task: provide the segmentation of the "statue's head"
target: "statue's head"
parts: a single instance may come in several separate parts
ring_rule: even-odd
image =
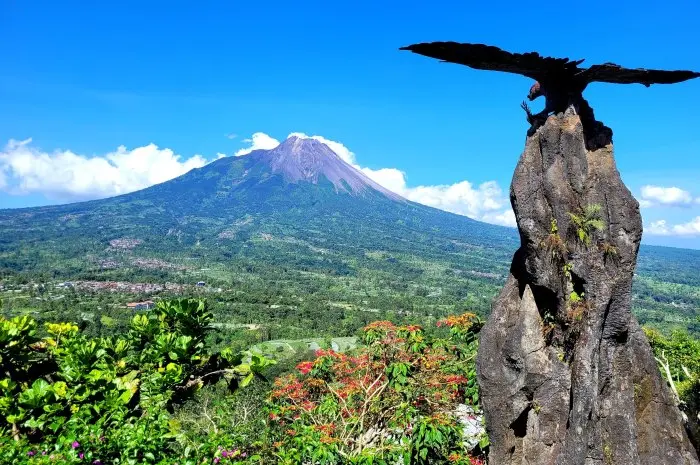
[[[541,86],[539,82],[535,82],[531,87],[528,96],[528,100],[532,101],[539,97],[543,95],[541,90]]]

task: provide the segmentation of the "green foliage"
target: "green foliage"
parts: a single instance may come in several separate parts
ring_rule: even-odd
[[[673,331],[669,337],[664,336],[656,330],[649,328],[645,328],[645,332],[654,351],[657,357],[664,357],[667,361],[674,381],[679,387],[679,393],[684,391],[697,381],[700,380],[700,340],[694,338],[684,331]]]
[[[5,378],[0,379],[0,463],[14,463],[19,460],[40,463],[46,460],[63,463],[77,463],[83,460],[105,463],[158,463],[173,453],[176,437],[171,429],[169,410],[177,403],[191,396],[206,383],[227,376],[231,379],[242,377],[244,381],[271,363],[262,356],[254,356],[249,364],[232,365],[241,357],[207,352],[204,342],[212,316],[203,300],[178,299],[160,302],[151,313],[134,315],[129,333],[123,336],[91,338],[81,333],[76,325],[69,323],[46,323],[46,337],[38,337],[35,321],[28,317],[0,320],[0,361]],[[183,451],[184,458],[192,454]]]
[[[581,243],[587,246],[591,243],[591,239],[595,232],[605,230],[605,224],[601,217],[602,206],[599,204],[592,204],[585,207],[576,213],[569,212],[568,214],[572,223],[576,229],[576,237]]]
[[[700,414],[700,341],[692,337],[685,331],[675,331],[667,338],[654,329],[646,328],[644,330],[648,338],[660,367],[662,374],[677,396],[681,409],[688,418],[687,427],[694,441],[700,440],[700,424],[697,419]]]
[[[274,456],[280,464],[315,463],[326,464],[366,463],[393,464],[481,463],[467,455],[463,441],[461,426],[454,418],[456,405],[461,402],[471,403],[468,376],[473,371],[478,321],[472,313],[456,317],[451,317],[440,324],[450,327],[450,337],[446,339],[430,337],[416,325],[396,326],[387,321],[377,321],[363,329],[362,338],[365,345],[347,354],[340,354],[330,350],[318,350],[316,360],[299,363],[298,372],[277,379],[271,396],[270,417],[270,439]]]
[[[0,463],[186,464],[219,463],[259,464],[263,463],[388,464],[479,464],[483,461],[468,454],[454,407],[459,403],[469,404],[478,413],[478,395],[474,362],[482,320],[470,313],[441,320],[438,325],[449,328],[449,338],[427,333],[415,325],[396,326],[386,320],[367,325],[360,337],[364,345],[345,355],[321,348],[314,359],[298,363],[294,369],[302,374],[285,374],[283,366],[253,350],[239,352],[227,347],[213,353],[206,344],[213,316],[203,300],[177,299],[159,302],[151,312],[135,314],[126,334],[90,338],[73,323],[45,323],[42,332],[33,318],[0,319],[0,355],[5,377],[0,380]],[[486,436],[471,439],[478,454],[489,446]],[[275,370],[281,375],[273,386],[268,382],[267,374]]]
[[[571,272],[574,266],[570,263],[565,263],[562,268],[562,270],[566,279],[570,281],[572,280],[572,276]]]
[[[580,294],[580,295],[574,291],[570,292],[569,301],[572,304],[576,304],[582,302],[584,298],[584,293]]]
[[[568,249],[565,242],[564,242],[559,234],[558,224],[556,218],[551,218],[550,233],[542,242],[541,246],[545,248],[550,254],[552,260],[557,261],[561,261],[565,259],[568,253]]]
[[[215,384],[205,386],[194,394],[192,398],[183,404],[176,407],[169,425],[177,437],[177,443],[173,445],[174,449],[173,456],[178,456],[188,450],[192,451],[212,449],[220,457],[219,445],[224,450],[233,451],[238,450],[242,452],[261,448],[265,445],[261,441],[265,433],[267,417],[264,407],[264,400],[269,394],[270,384],[264,379],[257,377],[244,389],[239,389],[233,392],[225,382],[221,381]]]
[[[576,321],[580,321],[583,317],[586,312],[589,308],[589,304],[585,297],[585,293],[578,294],[576,291],[572,291],[569,296],[567,300],[567,316],[569,320]]]

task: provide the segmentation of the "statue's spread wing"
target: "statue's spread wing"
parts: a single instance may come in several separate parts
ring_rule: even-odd
[[[507,52],[497,47],[480,44],[449,42],[433,42],[429,43],[420,43],[400,48],[406,50],[426,56],[439,59],[443,61],[465,65],[476,69],[500,71],[524,75],[536,80],[539,80],[550,73],[555,73],[570,70],[573,74],[577,69],[577,65],[584,61],[571,61],[567,58],[559,58],[543,57],[535,52],[521,54]]]
[[[610,63],[599,65],[595,65],[581,72],[577,77],[585,79],[588,82],[602,82],[623,84],[638,83],[642,84],[648,87],[652,84],[671,84],[680,82],[695,78],[700,77],[700,73],[691,71],[681,70],[670,71],[662,70],[634,69],[624,68],[618,65]]]

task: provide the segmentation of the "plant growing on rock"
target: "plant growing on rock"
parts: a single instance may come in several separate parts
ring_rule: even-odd
[[[554,315],[550,311],[546,310],[544,314],[541,322],[542,326],[542,333],[545,340],[550,334],[556,326],[555,319]]]
[[[603,242],[599,247],[603,255],[606,262],[610,261],[615,262],[619,259],[619,252],[616,246],[608,242]]]
[[[589,309],[589,305],[585,298],[585,293],[578,294],[576,291],[572,291],[568,298],[567,307],[567,317],[572,321],[580,321],[585,313]]]
[[[571,271],[572,273],[573,265],[570,263],[566,263],[562,268],[563,273],[565,277],[568,281],[572,281],[572,276]]]
[[[601,231],[605,228],[605,224],[601,218],[601,214],[602,206],[599,204],[590,204],[580,210],[576,213],[569,212],[568,214],[572,222],[576,229],[576,236],[579,241],[586,246],[590,245],[591,239],[595,232]]]
[[[556,219],[552,217],[550,225],[550,234],[542,241],[541,246],[545,248],[549,253],[553,261],[562,261],[568,255],[568,249],[565,243],[559,234],[558,224]]]

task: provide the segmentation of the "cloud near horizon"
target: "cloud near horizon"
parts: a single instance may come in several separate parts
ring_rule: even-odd
[[[666,187],[651,185],[646,185],[641,188],[640,206],[647,208],[658,206],[673,207],[688,207],[700,203],[700,198],[694,199],[690,192],[676,187]]]
[[[168,148],[160,148],[153,143],[130,150],[123,146],[103,155],[86,156],[67,150],[44,151],[34,145],[31,138],[22,141],[11,139],[0,152],[0,190],[14,195],[42,194],[50,199],[62,201],[90,200],[128,193],[170,180],[211,161],[197,154],[185,159]],[[493,224],[515,226],[515,218],[506,194],[495,180],[476,185],[465,179],[451,184],[409,186],[405,172],[395,168],[372,169],[358,164],[354,153],[343,144],[320,136],[309,136],[303,133],[291,133],[290,136],[315,139],[327,145],[342,159],[385,188],[412,201]],[[646,185],[641,188],[640,205],[645,208],[662,207],[690,207],[700,204],[700,198],[681,188]],[[664,219],[645,224],[645,233],[658,236],[700,237],[700,215],[686,223],[670,224]],[[281,143],[264,132],[258,132],[243,141],[249,145],[235,152],[234,156],[244,156],[257,149],[271,150]],[[224,158],[227,154],[217,153],[213,159]]]
[[[11,139],[0,152],[0,189],[13,195],[42,194],[51,199],[72,201],[96,199],[128,193],[170,180],[191,170],[205,165],[208,161],[199,154],[186,159],[167,148],[161,149],[153,143],[129,150],[122,145],[114,151],[103,155],[91,157],[77,154],[69,150],[56,150],[51,153],[43,151],[32,144],[32,138],[20,141]]]
[[[239,150],[234,153],[234,156],[244,156],[256,150],[270,150],[278,146],[280,142],[266,134],[261,132],[256,132],[248,139],[243,139],[242,142],[250,144],[250,146]]]
[[[652,235],[661,236],[697,237],[700,237],[700,215],[688,222],[673,225],[669,225],[666,220],[660,220],[652,222],[645,227],[645,232]]]
[[[700,197],[696,198],[688,191],[674,186],[668,187],[652,185],[645,185],[640,190],[640,196],[638,199],[641,207],[650,209],[655,207],[670,208],[691,208],[696,205],[700,204]],[[667,220],[663,219],[652,221],[645,225],[644,230],[645,233],[653,236],[669,236],[690,238],[695,237],[700,237],[700,216],[698,216],[685,223],[670,224]]]

